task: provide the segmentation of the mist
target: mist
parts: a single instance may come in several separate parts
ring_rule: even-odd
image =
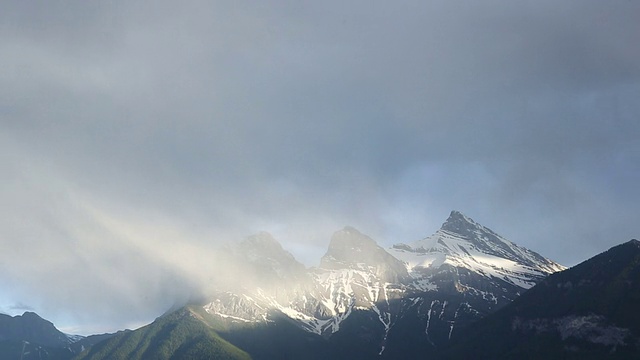
[[[33,4],[8,0],[0,18],[0,311],[11,313],[32,310],[70,332],[93,333],[146,324],[176,303],[200,296],[224,282],[243,281],[244,271],[225,261],[219,249],[261,231],[268,231],[306,266],[317,265],[334,231],[350,224],[384,246],[420,239],[436,231],[452,209],[461,211],[505,237],[569,267],[612,246],[638,236],[636,211],[640,179],[640,48],[638,44],[640,5],[634,2],[562,1],[455,3],[437,1],[288,3],[156,2],[152,5],[135,2]]]

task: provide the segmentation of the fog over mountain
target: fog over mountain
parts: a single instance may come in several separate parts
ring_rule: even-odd
[[[243,274],[215,250],[227,242],[236,242],[261,231],[268,231],[305,266],[318,265],[334,232],[349,224],[384,246],[417,241],[436,231],[451,209],[460,210],[509,239],[563,265],[571,266],[624,240],[638,237],[636,200],[640,199],[640,49],[636,42],[640,29],[640,3],[629,1],[446,2],[442,1],[273,3],[254,2],[157,1],[151,4],[132,1],[41,3],[8,0],[0,14],[0,310],[13,315],[31,309],[67,332],[92,333],[146,324],[175,303],[203,293],[216,282],[242,281]]]

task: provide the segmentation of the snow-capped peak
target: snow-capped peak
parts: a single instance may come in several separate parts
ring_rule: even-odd
[[[327,253],[321,258],[320,268],[333,270],[348,269],[361,270],[370,272],[388,281],[397,281],[407,276],[407,272],[402,262],[395,258],[368,236],[351,227],[347,227],[333,234]]]
[[[393,255],[402,260],[410,271],[415,270],[436,269],[445,264],[458,268],[464,268],[485,276],[500,279],[522,288],[529,288],[546,275],[564,269],[564,267],[528,249],[518,246],[478,223],[458,211],[452,211],[449,217],[436,233],[428,237],[409,244],[396,244],[390,250]]]
[[[529,250],[516,245],[457,211],[452,211],[442,227],[431,236],[408,244],[399,244],[386,251],[371,238],[352,227],[346,227],[334,233],[318,268],[307,269],[299,263],[268,233],[257,234],[240,243],[235,254],[255,280],[241,289],[231,289],[219,292],[205,307],[206,311],[230,322],[275,322],[279,315],[284,315],[305,330],[330,337],[338,331],[363,328],[354,325],[361,321],[373,321],[376,325],[366,327],[384,329],[379,351],[384,351],[387,338],[392,328],[403,321],[412,322],[416,319],[426,325],[424,333],[429,344],[443,343],[450,338],[455,324],[464,324],[475,320],[517,298],[521,292],[552,272],[559,270],[563,267]],[[341,327],[346,320],[349,325]]]
[[[284,249],[278,241],[270,234],[266,232],[261,232],[254,235],[250,236],[239,242],[230,248],[230,254],[243,270],[243,273],[249,277],[244,282],[254,282],[262,286],[267,287],[275,286],[282,281],[297,281],[302,277],[306,277],[306,268],[302,263],[298,262],[292,254]]]
[[[269,233],[264,231],[248,237],[238,244],[238,250],[242,251],[249,259],[262,258],[268,256],[273,256],[291,261],[295,260],[293,256],[288,251],[284,250],[279,242]]]

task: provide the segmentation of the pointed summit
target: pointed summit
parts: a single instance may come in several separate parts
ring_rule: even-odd
[[[293,256],[283,249],[281,245],[270,233],[263,231],[250,236],[245,239],[239,244],[239,248],[249,254],[261,257],[266,254],[280,254],[284,253]]]
[[[474,220],[466,216],[459,211],[453,210],[447,219],[442,225],[440,230],[453,234],[459,235],[463,238],[475,243],[479,246],[485,247],[485,250],[489,250],[482,243],[475,241],[479,237],[489,241],[501,247],[506,242],[510,243],[491,230],[474,221]]]
[[[529,288],[548,274],[564,269],[564,267],[528,249],[519,246],[506,239],[461,213],[454,210],[436,233],[426,238],[407,245],[403,244],[394,245],[393,254],[404,261],[409,268],[436,269],[445,264],[460,269],[464,268],[479,274],[504,281],[522,288]]]
[[[376,253],[380,253],[381,249],[373,239],[361,233],[356,229],[346,225],[342,230],[337,231],[332,235],[327,252],[321,259],[320,268],[331,269],[349,268],[355,264],[361,264],[366,260],[373,260],[368,258],[374,258]]]
[[[335,253],[339,258],[347,255],[345,254],[366,252],[370,250],[373,250],[378,247],[376,242],[368,236],[361,233],[356,229],[350,226],[345,226],[343,229],[338,231],[333,234],[329,245],[329,252]]]
[[[269,232],[260,232],[245,239],[237,245],[236,253],[239,258],[249,263],[260,279],[271,277],[278,278],[286,278],[297,275],[305,271],[305,267],[302,263],[298,262],[292,254],[284,249],[278,241]]]
[[[453,210],[446,222],[441,227],[440,231],[456,236],[469,242],[471,247],[476,249],[486,254],[507,259],[520,264],[549,273],[564,269],[564,267],[550,261],[537,253],[523,247],[517,245],[499,235],[490,229],[476,222],[460,212]]]
[[[442,225],[441,229],[450,231],[454,232],[458,232],[467,230],[471,228],[475,228],[479,226],[475,221],[458,211],[453,210],[443,225]]]
[[[638,248],[640,248],[640,241],[636,239],[633,239],[624,244],[629,244],[630,246],[634,246]]]
[[[320,268],[327,269],[349,269],[370,271],[384,278],[391,280],[406,277],[407,275],[406,269],[402,263],[377,244],[373,239],[368,236],[361,233],[353,227],[347,226],[341,230],[334,233],[331,239],[327,253],[321,258]]]

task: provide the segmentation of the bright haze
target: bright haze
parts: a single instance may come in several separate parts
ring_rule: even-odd
[[[435,232],[455,208],[514,242],[570,267],[612,246],[638,236],[638,205],[640,190],[640,1],[274,1],[181,1],[92,1],[36,2],[3,1],[0,24],[0,312],[15,314],[32,309],[68,332],[87,334],[143,325],[213,282],[234,280],[235,273],[216,259],[216,247],[264,230],[272,234],[305,265],[317,266],[333,232],[350,224],[384,246],[417,240]]]

